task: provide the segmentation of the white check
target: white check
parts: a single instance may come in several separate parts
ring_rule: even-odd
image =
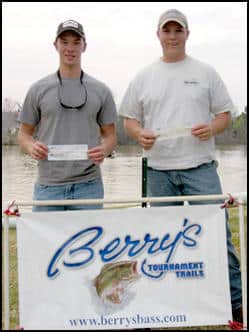
[[[88,145],[84,144],[78,144],[74,145],[50,145],[48,146],[49,150],[48,155],[48,160],[52,161],[55,160],[84,160],[88,159],[87,153],[88,147]]]
[[[172,128],[164,130],[165,129],[160,129],[155,132],[155,133],[159,138],[166,139],[174,138],[187,136],[191,136],[191,127],[182,127],[180,128]]]

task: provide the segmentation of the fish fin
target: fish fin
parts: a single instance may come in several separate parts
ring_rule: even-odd
[[[106,271],[110,268],[112,267],[125,265],[127,264],[131,264],[135,261],[130,261],[126,260],[128,261],[119,261],[112,263],[108,263],[103,266],[101,270],[101,273]]]
[[[110,268],[113,266],[114,266],[115,263],[108,263],[104,265],[101,269],[100,273],[105,272]]]

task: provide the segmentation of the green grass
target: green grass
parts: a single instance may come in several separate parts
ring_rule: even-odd
[[[10,302],[10,329],[15,329],[19,325],[18,312],[18,291],[17,268],[17,257],[16,234],[16,229],[9,229],[9,237],[10,259],[9,280],[10,286],[9,290]],[[230,208],[229,211],[229,221],[230,227],[232,234],[232,240],[235,247],[239,256],[240,256],[239,235],[238,208]],[[209,326],[207,327],[200,327],[178,328],[170,328],[170,330],[229,330],[229,326]],[[247,234],[246,220],[247,214],[247,207],[244,208],[245,214],[245,234]],[[4,328],[4,323],[2,320],[2,328]],[[166,331],[169,328],[165,328]],[[3,231],[2,234],[3,237]]]

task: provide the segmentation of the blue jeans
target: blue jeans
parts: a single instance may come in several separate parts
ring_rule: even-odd
[[[148,187],[149,196],[155,197],[166,196],[206,195],[217,194],[222,194],[222,191],[218,174],[217,174],[215,162],[214,161],[201,165],[197,167],[185,170],[176,170],[162,171],[153,169],[149,167],[147,171]],[[232,309],[234,310],[239,308],[242,303],[241,278],[240,264],[231,239],[231,233],[228,222],[228,214],[226,210],[226,225],[227,241],[228,255],[229,273]],[[157,203],[151,203],[151,206],[160,206],[183,205],[183,202],[161,202]],[[222,200],[210,201],[196,201],[188,202],[191,204],[223,204]]]
[[[79,183],[62,185],[43,185],[36,183],[35,185],[33,199],[36,200],[56,200],[79,199],[93,199],[97,198],[102,199],[104,196],[104,191],[103,186],[102,179],[98,179],[83,183]],[[103,206],[103,204],[96,204],[94,205],[73,205],[51,206],[33,206],[32,212],[55,211],[75,210],[92,209],[101,209]]]

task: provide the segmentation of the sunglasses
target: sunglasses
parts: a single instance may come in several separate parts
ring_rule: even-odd
[[[79,110],[86,104],[87,100],[87,91],[85,86],[83,82],[83,78],[84,74],[82,70],[81,71],[80,81],[82,86],[84,90],[84,97],[82,103],[79,105],[68,105],[64,102],[63,101],[63,96],[62,90],[63,86],[61,76],[59,70],[57,72],[57,76],[60,83],[60,85],[58,89],[59,98],[60,104],[63,108],[68,109],[74,109]]]

